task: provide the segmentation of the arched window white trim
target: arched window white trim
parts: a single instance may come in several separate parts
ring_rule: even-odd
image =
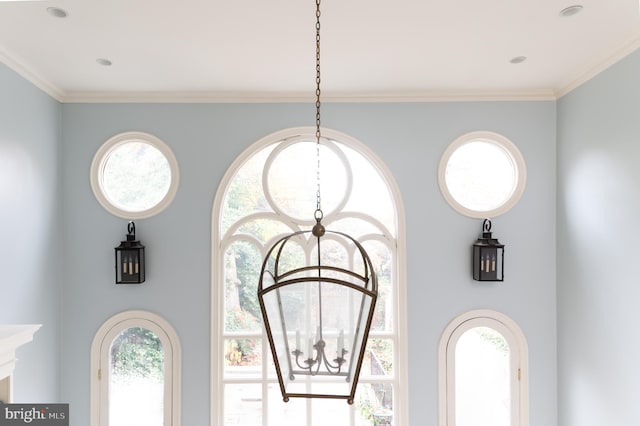
[[[138,310],[132,310],[119,313],[110,318],[98,329],[91,345],[90,362],[90,426],[109,426],[108,420],[109,394],[109,352],[114,338],[127,329],[139,327],[152,331],[161,341],[164,352],[164,426],[180,426],[181,354],[181,349],[178,336],[173,328],[165,319],[151,312]]]
[[[439,426],[456,426],[455,417],[455,351],[459,338],[467,331],[476,327],[489,327],[499,332],[506,340],[510,349],[510,358],[511,426],[529,426],[528,359],[528,346],[524,334],[516,322],[507,316],[499,312],[491,310],[472,310],[462,314],[450,322],[442,333],[439,345]]]
[[[211,426],[222,426],[224,422],[223,374],[224,360],[221,355],[224,349],[224,338],[221,324],[224,324],[224,284],[224,250],[233,241],[233,237],[225,240],[225,246],[221,245],[222,239],[220,221],[226,191],[236,173],[250,158],[263,149],[279,141],[289,141],[302,135],[311,135],[315,138],[315,127],[298,127],[281,130],[266,136],[250,146],[238,156],[225,173],[217,190],[212,211],[212,247],[211,336]],[[395,312],[395,323],[392,337],[395,345],[394,358],[394,425],[399,426],[409,425],[408,412],[408,360],[406,284],[405,214],[400,190],[391,173],[382,160],[364,144],[351,136],[334,130],[322,128],[322,138],[338,141],[362,155],[381,175],[388,187],[393,201],[396,214],[395,235],[396,270],[395,274],[396,286],[393,301]],[[341,217],[339,213],[334,216],[336,220]]]

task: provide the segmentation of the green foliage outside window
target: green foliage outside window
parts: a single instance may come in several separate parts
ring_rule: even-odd
[[[164,376],[164,351],[160,339],[151,331],[147,329],[139,327],[134,327],[124,331],[115,338],[111,346],[111,374],[118,376],[132,378],[144,378],[162,381]]]

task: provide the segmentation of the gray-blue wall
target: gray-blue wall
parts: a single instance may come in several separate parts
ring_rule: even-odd
[[[637,251],[640,234],[640,170],[638,166],[640,158],[640,52],[635,52],[558,101],[558,319],[559,372],[559,424],[564,426],[637,425],[640,418],[638,399],[640,392],[640,346],[637,311],[640,292]]]
[[[148,309],[170,320],[180,337],[183,350],[183,426],[209,425],[210,258],[212,202],[222,175],[240,152],[263,136],[283,128],[314,124],[314,104],[58,104],[9,70],[0,67],[0,136],[2,184],[9,182],[23,191],[1,191],[2,233],[11,244],[4,245],[0,264],[7,273],[0,282],[2,290],[0,323],[36,322],[45,324],[32,343],[21,350],[15,395],[31,402],[58,400],[71,403],[72,426],[87,426],[89,417],[89,349],[96,330],[109,316],[127,309]],[[385,161],[401,189],[406,214],[409,341],[409,400],[411,425],[437,425],[437,351],[440,334],[450,319],[469,309],[490,308],[511,316],[524,330],[529,342],[531,425],[557,425],[556,395],[556,104],[552,102],[323,104],[323,124],[361,140]],[[509,213],[494,219],[494,234],[507,245],[505,283],[480,285],[469,277],[470,247],[481,230],[481,221],[462,217],[447,205],[437,189],[437,165],[443,151],[454,138],[472,130],[489,130],[504,134],[520,147],[528,166],[527,188],[520,202]],[[147,282],[139,286],[116,286],[113,281],[113,249],[125,235],[127,221],[110,215],[96,202],[89,185],[89,167],[94,154],[104,141],[117,133],[134,130],[153,133],[170,145],[178,160],[181,173],[178,194],[167,210],[152,218],[137,221],[137,235],[148,248]],[[21,167],[4,167],[6,157],[18,161]]]
[[[406,208],[410,387],[409,399],[411,424],[437,425],[437,351],[440,334],[450,320],[468,309],[488,308],[502,311],[519,323],[529,340],[531,380],[531,425],[556,426],[556,251],[555,247],[556,179],[555,102],[492,102],[486,103],[328,104],[323,105],[323,125],[347,133],[365,143],[385,161],[398,182]],[[221,177],[238,154],[261,137],[283,128],[314,124],[314,104],[64,104],[62,128],[64,247],[78,247],[64,261],[62,322],[63,330],[62,398],[72,404],[74,426],[87,425],[89,414],[89,348],[95,331],[106,318],[125,309],[147,309],[163,315],[177,329],[183,348],[183,426],[205,426],[209,423],[210,259],[212,202]],[[470,279],[470,246],[481,231],[481,221],[463,217],[446,204],[437,187],[437,166],[441,155],[450,141],[471,130],[490,130],[504,134],[517,144],[526,159],[528,170],[527,188],[519,204],[507,214],[494,220],[494,233],[506,246],[506,282],[499,284],[479,284]],[[110,215],[96,201],[90,189],[89,168],[94,153],[110,136],[132,129],[152,133],[170,145],[180,165],[180,186],[175,200],[168,209],[153,218],[136,221],[138,238],[147,246],[148,266],[147,282],[139,286],[116,286],[113,282],[113,249],[125,235],[127,221]]]
[[[60,105],[48,96],[0,63],[0,238],[0,324],[44,324],[36,334],[33,342],[17,350],[18,361],[16,365],[13,397],[15,402],[29,402],[38,401],[57,402],[59,394],[59,368],[60,346],[59,318],[61,298],[59,272],[62,259],[60,240],[60,204],[59,175]]]

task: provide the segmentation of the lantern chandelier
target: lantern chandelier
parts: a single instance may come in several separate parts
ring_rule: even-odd
[[[346,399],[349,404],[353,404],[378,294],[377,279],[371,260],[361,244],[345,233],[327,230],[322,223],[320,180],[320,93],[320,0],[316,0],[316,155],[317,159],[315,224],[311,230],[295,232],[282,238],[271,247],[264,259],[258,286],[258,296],[264,323],[283,399],[287,403],[291,397]],[[339,243],[352,256],[351,260],[340,260],[322,244],[328,240]],[[304,259],[297,264],[295,259]]]

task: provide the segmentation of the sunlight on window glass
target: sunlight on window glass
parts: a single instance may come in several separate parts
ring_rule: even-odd
[[[456,426],[510,426],[510,358],[508,345],[504,337],[494,329],[487,327],[476,327],[465,332],[458,340],[455,351],[455,406]]]
[[[393,426],[393,386],[389,383],[377,383],[375,384],[360,384],[356,396],[356,419],[355,426]]]
[[[276,158],[270,168],[268,178],[269,190],[278,208],[291,217],[304,220],[312,219],[316,206],[318,162],[315,142],[308,141],[294,144],[284,149]],[[326,147],[326,145],[320,145],[320,169],[321,199],[322,209],[326,215],[333,211],[346,195],[348,178],[345,165],[334,151]]]
[[[218,308],[224,312],[224,323],[219,324],[224,346],[224,361],[221,366],[221,386],[224,395],[222,423],[226,425],[286,425],[317,426],[334,423],[341,426],[390,426],[394,417],[393,393],[397,373],[396,302],[396,206],[390,187],[376,164],[354,148],[332,139],[323,140],[320,149],[321,204],[327,229],[358,237],[376,266],[380,294],[377,303],[372,334],[367,346],[362,374],[367,383],[360,383],[356,404],[350,405],[343,400],[293,398],[285,404],[277,381],[272,354],[262,335],[262,326],[256,291],[263,254],[278,238],[297,230],[307,230],[312,223],[316,206],[317,170],[316,142],[313,135],[297,135],[280,139],[256,152],[237,169],[224,195],[220,216],[221,241],[223,266],[221,302]],[[286,316],[292,316],[296,325],[287,333],[290,347],[298,346],[296,330],[300,329],[303,343],[305,334],[313,332],[304,317],[295,318],[296,307],[311,303],[317,292],[313,287],[300,286],[279,289],[278,300]],[[316,241],[305,236],[293,241],[280,256],[281,273],[317,258]],[[346,268],[363,268],[352,247],[341,240],[328,239],[323,242],[323,262]],[[336,354],[340,333],[337,319],[357,312],[362,301],[353,297],[354,308],[341,313],[331,304],[325,307],[324,325],[327,330],[327,353]],[[344,393],[345,380],[327,377],[327,381],[317,385],[301,379],[292,384],[300,393]],[[326,297],[340,300],[346,297],[338,286],[325,286],[322,290]],[[344,335],[344,344],[352,345],[351,336]],[[354,323],[365,319],[353,317]]]
[[[101,185],[105,195],[113,205],[122,210],[132,212],[141,212],[152,208],[161,202],[168,192],[171,184],[171,169],[166,157],[156,148],[148,143],[140,142],[126,142],[112,150],[105,162],[102,174]]]
[[[354,211],[361,211],[376,217],[386,228],[386,230],[395,236],[396,221],[394,205],[389,188],[381,176],[379,171],[374,168],[373,164],[359,153],[350,148],[342,145],[341,148],[345,152],[354,171],[353,182],[353,191],[344,209]],[[350,230],[348,233],[353,236],[353,234]]]
[[[474,141],[464,144],[457,148],[449,158],[447,163],[445,177],[448,190],[452,197],[461,205],[471,210],[478,211],[488,211],[498,208],[508,201],[514,192],[517,184],[518,174],[516,167],[509,153],[496,144],[482,141]]]
[[[163,426],[164,382],[164,351],[160,339],[148,329],[136,327],[127,329],[115,338],[110,349],[109,398],[109,425],[114,426]]]

